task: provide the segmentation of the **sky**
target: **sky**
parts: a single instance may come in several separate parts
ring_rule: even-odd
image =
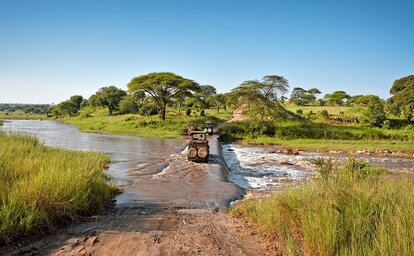
[[[389,90],[394,80],[414,73],[414,0],[376,1],[315,1],[179,0],[124,1],[90,0],[51,1],[39,0],[0,0],[0,103],[58,103],[74,95],[88,97],[102,87],[113,85],[127,90],[127,83],[134,77],[152,72],[169,71],[203,84],[214,85],[219,92],[226,92],[239,85],[246,80],[259,79],[266,75],[282,75],[289,81],[290,87],[319,88],[323,95],[338,90],[344,90],[351,95],[366,94],[375,94],[385,99],[389,97]]]

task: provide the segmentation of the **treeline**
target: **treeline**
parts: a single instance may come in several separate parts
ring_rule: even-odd
[[[92,111],[97,108],[107,108],[110,114],[138,114],[147,116],[159,114],[162,120],[166,120],[167,106],[175,108],[179,114],[184,108],[186,114],[190,115],[192,111],[199,111],[199,115],[204,115],[207,108],[216,108],[217,112],[230,106],[236,106],[247,105],[250,114],[258,119],[260,123],[276,118],[293,116],[285,111],[282,104],[288,100],[299,105],[314,105],[351,106],[356,105],[365,107],[364,116],[369,123],[375,126],[382,126],[387,123],[387,115],[392,114],[405,119],[408,123],[412,122],[414,111],[414,74],[394,81],[390,89],[391,97],[385,101],[374,95],[362,95],[350,96],[344,91],[337,91],[326,95],[319,100],[316,96],[322,93],[318,88],[305,89],[297,87],[293,88],[290,99],[284,96],[288,92],[289,83],[283,76],[273,75],[264,76],[261,80],[247,80],[227,93],[217,93],[216,87],[209,85],[200,85],[194,81],[169,72],[155,72],[133,78],[130,82],[126,91],[114,86],[103,87],[90,97],[86,99],[79,95],[75,95],[52,108],[51,114],[58,117],[63,116],[76,116],[82,108],[88,108]]]
[[[381,100],[378,96],[374,95],[358,95],[350,96],[347,92],[343,91],[334,91],[333,93],[329,93],[320,98],[317,97],[322,92],[317,88],[312,88],[307,90],[300,87],[295,87],[292,91],[289,99],[284,99],[289,101],[287,102],[293,103],[299,106],[362,106],[367,107],[372,101],[376,101]]]
[[[26,114],[48,114],[50,109],[51,105],[47,104],[26,104],[6,103],[0,103],[0,112],[5,112],[6,115],[10,113],[17,112],[23,112]]]

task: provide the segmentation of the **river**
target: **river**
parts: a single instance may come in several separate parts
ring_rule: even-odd
[[[76,150],[93,151],[102,152],[109,155],[112,162],[107,172],[124,192],[116,197],[117,207],[156,207],[225,208],[232,201],[240,198],[244,194],[240,188],[226,179],[222,174],[222,165],[218,156],[219,153],[212,149],[212,161],[207,164],[200,164],[187,161],[183,151],[185,147],[185,141],[181,139],[148,138],[122,135],[114,135],[87,133],[82,133],[74,126],[62,123],[44,120],[6,120],[2,129],[8,132],[20,132],[32,134],[39,138],[45,145]]]
[[[276,190],[306,182],[315,175],[315,169],[310,160],[320,157],[329,158],[339,164],[348,160],[349,154],[330,154],[319,152],[302,152],[298,155],[284,155],[279,148],[272,146],[250,146],[235,144],[228,144],[220,145],[215,135],[210,140],[211,157],[209,163],[195,163],[187,161],[184,149],[186,142],[182,139],[147,138],[121,135],[110,135],[79,132],[77,128],[71,125],[50,121],[28,120],[9,120],[4,123],[4,130],[14,132],[23,132],[33,134],[47,145],[85,151],[98,151],[109,155],[112,162],[107,172],[112,176],[117,185],[123,189],[123,193],[116,198],[117,206],[152,207],[226,208],[233,201],[242,198],[245,193],[255,196],[266,195]],[[357,155],[356,158],[365,160],[374,166],[395,170],[413,171],[414,159],[404,158]]]

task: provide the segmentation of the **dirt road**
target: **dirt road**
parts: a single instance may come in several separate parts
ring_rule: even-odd
[[[232,218],[228,214],[208,209],[191,209],[187,210],[151,208],[125,208],[116,210],[103,216],[97,216],[92,220],[66,228],[53,235],[41,238],[34,241],[28,241],[21,246],[7,248],[4,252],[7,255],[264,255],[264,251],[258,237],[251,232],[239,219]]]

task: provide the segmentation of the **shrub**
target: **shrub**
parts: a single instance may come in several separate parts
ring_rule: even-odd
[[[187,108],[185,112],[186,114],[186,116],[190,116],[191,114],[191,109]]]
[[[144,104],[146,105],[142,105],[139,109],[139,114],[143,116],[151,116],[155,115],[160,114],[160,110],[159,107],[153,104]]]

